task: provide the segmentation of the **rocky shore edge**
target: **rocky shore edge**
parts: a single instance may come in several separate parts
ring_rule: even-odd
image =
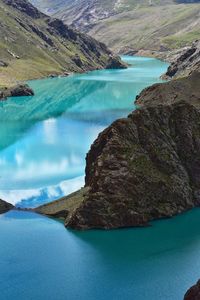
[[[5,100],[9,97],[28,96],[34,96],[34,92],[32,88],[30,88],[28,84],[20,83],[10,87],[0,87],[0,102],[1,100]],[[123,62],[119,56],[110,55],[110,57],[108,60],[107,64],[105,65],[105,69],[125,69],[129,66],[124,62]],[[52,78],[53,78],[61,76],[62,77],[67,77],[73,73],[64,71],[66,72],[61,73],[57,73],[51,74],[47,77]],[[85,70],[85,72],[91,71],[95,69],[87,69],[89,70]],[[99,69],[101,68],[96,68]]]
[[[0,100],[4,99],[4,100],[9,97],[27,96],[32,96],[34,95],[34,91],[26,84],[19,84],[12,87],[6,88],[8,87],[0,87]]]
[[[146,49],[136,50],[128,48],[123,48],[121,53],[125,55],[133,55],[151,57],[159,59],[171,63],[166,73],[162,75],[162,78],[168,80],[172,78],[176,78],[188,76],[195,71],[200,71],[200,40],[196,40],[190,45],[178,49],[170,50],[163,47],[160,48],[160,51],[156,50],[155,51]]]
[[[34,211],[53,217],[60,217],[65,220],[65,227],[82,230],[89,229],[109,229],[139,226],[147,226],[152,220],[170,217],[200,205],[200,188],[199,184],[200,172],[200,111],[199,107],[200,101],[200,72],[194,72],[190,77],[179,79],[164,83],[158,84],[148,88],[148,92],[143,91],[136,101],[140,107],[127,117],[116,121],[101,133],[93,144],[86,158],[86,168],[85,187],[79,191],[54,202],[38,207]]]

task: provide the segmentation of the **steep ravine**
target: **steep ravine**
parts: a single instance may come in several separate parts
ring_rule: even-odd
[[[185,98],[185,81],[175,81],[161,84],[164,92],[161,99],[158,93],[152,92],[153,106],[145,106],[136,110],[126,118],[118,120],[101,133],[91,147],[86,159],[86,189],[76,195],[76,206],[68,205],[70,197],[64,198],[65,219],[65,226],[72,228],[79,229],[102,228],[106,229],[147,225],[151,220],[173,216],[200,204],[200,180],[200,112],[198,107],[200,88],[200,78],[199,73],[195,73],[186,80],[188,85],[193,83],[193,93],[188,95],[187,102]],[[45,214],[48,208],[59,211],[58,201],[36,209],[36,211]],[[174,94],[172,87],[178,83],[177,96],[168,105],[167,102]],[[160,85],[156,85],[155,90],[160,89]],[[145,97],[142,98],[145,104]]]

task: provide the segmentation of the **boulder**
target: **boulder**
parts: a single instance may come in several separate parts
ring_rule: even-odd
[[[0,99],[7,99],[5,98],[10,97],[27,96],[32,96],[34,95],[34,91],[26,84],[19,84],[15,86],[10,88],[4,88],[0,89]]]
[[[127,64],[123,62],[120,58],[121,57],[115,56],[110,56],[110,60],[109,58],[108,62],[106,66],[106,69],[125,69],[127,68]]]
[[[18,86],[12,88],[11,90],[10,88],[10,92],[11,96],[16,96],[14,97],[21,96],[33,96],[34,94],[33,90],[26,84],[21,84],[17,85]]]

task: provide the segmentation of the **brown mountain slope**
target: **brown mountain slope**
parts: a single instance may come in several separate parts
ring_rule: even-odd
[[[0,86],[5,85],[11,85],[18,80],[30,79],[45,76],[52,73],[75,72],[80,72],[93,69],[104,68],[110,63],[112,53],[107,48],[105,45],[84,34],[82,34],[66,25],[59,20],[51,18],[41,13],[26,0],[0,0]]]
[[[51,14],[61,19],[67,24],[72,25],[80,30],[88,33],[92,36],[105,43],[111,48],[118,52],[123,52],[128,49],[132,49],[136,50],[141,49],[158,50],[178,48],[189,44],[200,36],[200,0],[113,0],[109,1],[103,0],[64,0],[55,0],[57,1],[47,0],[43,1],[39,0],[32,0],[39,7]]]

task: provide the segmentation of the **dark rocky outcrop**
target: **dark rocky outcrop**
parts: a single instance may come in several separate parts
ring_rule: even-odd
[[[200,77],[198,72],[188,78],[187,83],[193,90],[193,94],[185,94],[187,86],[185,80],[173,81],[162,85],[164,93],[160,98],[160,85],[154,86],[159,92],[154,91],[151,95],[153,103],[140,108],[135,111],[126,118],[118,120],[102,132],[91,147],[86,159],[86,172],[85,185],[86,189],[84,193],[77,192],[78,201],[76,206],[71,210],[69,204],[73,197],[68,197],[61,209],[69,212],[66,216],[65,225],[70,228],[79,229],[101,228],[106,229],[148,225],[150,221],[161,218],[170,217],[192,208],[200,204],[200,109],[198,103],[200,103]],[[177,83],[177,96],[173,101],[174,87]],[[145,104],[145,97],[142,98]]]
[[[149,87],[145,88],[137,98],[135,104],[140,106],[151,106],[159,104],[163,105],[170,104],[181,101],[185,101],[190,103],[191,101],[197,105],[199,105],[200,93],[200,88],[197,88],[200,82],[200,72],[194,72],[188,77],[182,78],[168,82],[164,83],[155,84]]]
[[[200,298],[200,280],[199,280],[196,285],[195,285],[189,289],[185,295],[184,300],[199,300]]]
[[[9,5],[23,13],[24,13],[31,17],[35,19],[37,19],[45,15],[42,13],[29,2],[25,0],[3,0],[5,4]]]
[[[33,96],[34,94],[33,90],[26,84],[19,84],[19,85],[9,88],[0,88],[0,99],[4,99],[8,97],[12,97],[25,96]]]
[[[8,212],[8,211],[13,209],[15,207],[13,205],[4,201],[0,199],[0,214],[2,214]]]
[[[166,78],[178,77],[182,77],[190,75],[192,72],[196,71],[200,71],[200,41],[195,41],[191,47],[187,47],[183,49],[181,53],[180,52],[169,67],[166,73],[163,77]]]
[[[139,109],[132,113],[128,118],[116,121],[100,135],[93,145],[87,157],[86,178],[86,185],[91,188],[80,206],[71,217],[66,219],[66,226],[79,229],[98,228],[108,229],[113,228],[147,225],[150,220],[173,216],[200,204],[200,149],[200,122],[200,111],[194,106],[185,102],[180,102],[172,105],[151,107]]]
[[[125,69],[127,68],[127,64],[121,61],[120,57],[115,57],[111,56],[107,64],[106,69]]]

